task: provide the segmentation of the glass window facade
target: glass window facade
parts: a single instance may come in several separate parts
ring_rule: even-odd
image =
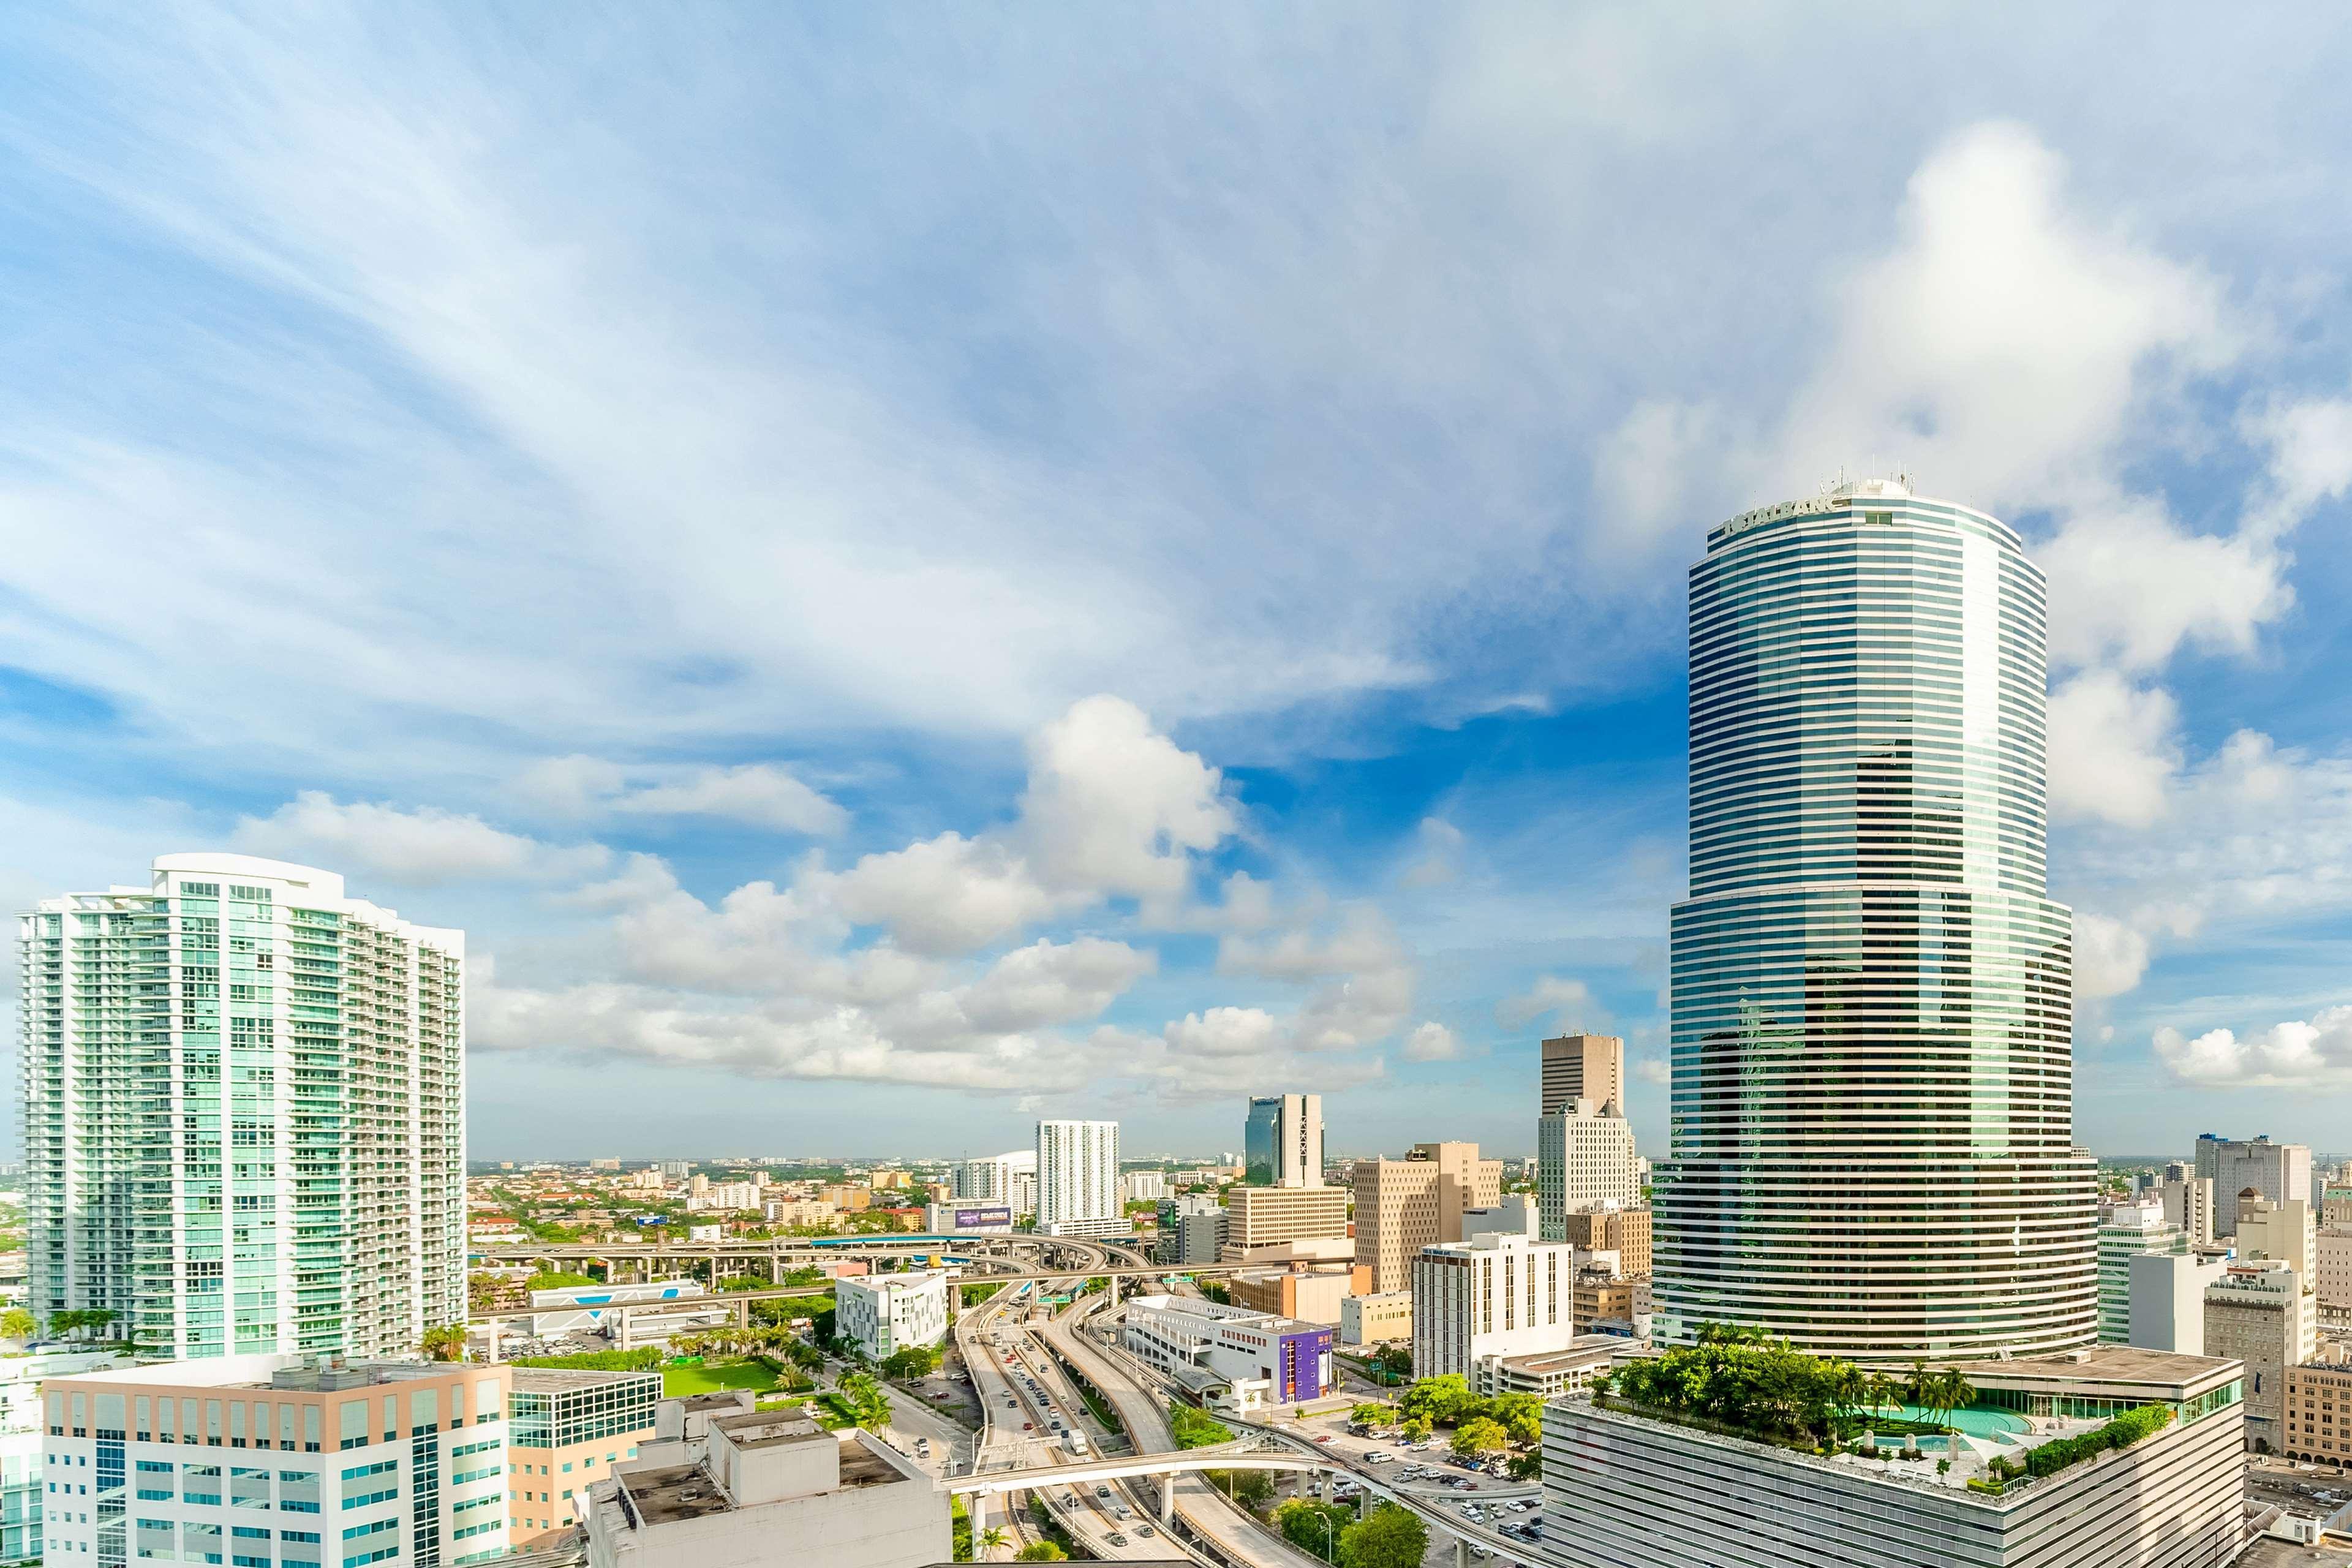
[[[2096,1325],[2095,1173],[2072,1149],[2072,913],[2045,896],[2044,582],[2011,530],[1983,514],[1903,495],[1833,495],[1815,505],[1775,508],[1718,528],[1690,577],[1690,897],[1673,910],[1671,1157],[1655,1171],[1657,1333],[1685,1342],[1711,1320],[1755,1324],[1822,1352],[1885,1362],[2053,1352],[2091,1343]]]

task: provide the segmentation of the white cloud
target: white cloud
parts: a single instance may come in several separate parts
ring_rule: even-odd
[[[1638,1081],[1659,1086],[1671,1086],[1671,1061],[1662,1058],[1645,1057],[1636,1058],[1632,1065],[1633,1074]]]
[[[1218,771],[1157,731],[1140,709],[1119,698],[1100,695],[1083,699],[1034,736],[1029,747],[1029,784],[1022,801],[1022,839],[1043,886],[1093,897],[1121,895],[1169,900],[1185,892],[1191,872],[1189,852],[1212,849],[1234,829],[1235,819]]]
[[[2185,643],[2220,653],[2243,654],[2254,647],[2261,627],[2283,616],[2293,602],[2284,560],[2267,541],[2246,534],[2222,536],[2184,532],[2167,516],[2161,503],[2142,496],[2075,510],[2057,535],[2035,552],[2050,579],[2051,657],[2059,665],[2102,662],[2126,671],[2147,671],[2165,664]]]
[[[1013,1031],[1096,1018],[1134,983],[1156,968],[1156,955],[1112,940],[1083,938],[1063,944],[1043,940],[1004,954],[961,998],[962,1010],[974,1027],[985,1031]]]
[[[583,816],[601,812],[654,816],[703,816],[804,835],[832,834],[847,825],[847,812],[781,765],[775,763],[625,765],[578,754],[545,760],[526,770],[517,784],[526,795],[568,816]]]
[[[2048,717],[2049,811],[2054,819],[2084,818],[2144,828],[2167,815],[2169,788],[2181,765],[2176,702],[2164,689],[2138,687],[2115,671],[2100,669],[2079,673],[2052,694]]]
[[[2199,1087],[2291,1088],[2311,1092],[2328,1092],[2352,1088],[2352,1006],[2336,1006],[2318,1012],[2308,1021],[2282,1022],[2242,1038],[2227,1027],[2211,1029],[2192,1038],[2169,1026],[2158,1029],[2153,1043],[2158,1060],[2181,1082]]]
[[[1456,879],[1461,874],[1459,858],[1466,838],[1461,829],[1442,817],[1431,816],[1421,821],[1416,835],[1421,856],[1406,867],[1399,878],[1400,885],[1408,889],[1419,889],[1445,885]]]
[[[2152,959],[2148,935],[2123,921],[2087,911],[2076,910],[2074,919],[2074,993],[2079,1001],[2093,1001],[2122,994],[2137,987]]]
[[[1444,1025],[1433,1021],[1425,1021],[1416,1026],[1405,1039],[1401,1054],[1408,1060],[1418,1062],[1448,1061],[1459,1059],[1463,1053],[1462,1044],[1453,1031]]]
[[[951,831],[899,850],[868,855],[833,880],[833,894],[841,910],[856,923],[886,925],[902,943],[916,951],[937,954],[969,952],[995,943],[1060,910],[1076,907],[1086,900],[1050,892],[1036,883],[1027,861],[1000,837],[970,838]]]
[[[2352,483],[2352,401],[2340,397],[2269,404],[2250,411],[2241,421],[2242,434],[2269,449],[2268,489],[2250,514],[2247,526],[2259,538],[2273,538],[2297,525],[2316,505],[2342,499]]]
[[[1273,1015],[1261,1008],[1226,1005],[1208,1008],[1167,1024],[1162,1036],[1171,1051],[1183,1057],[1204,1057],[1225,1059],[1270,1054],[1281,1047],[1284,1027]]]
[[[1507,1028],[1520,1029],[1547,1016],[1572,1028],[1585,1021],[1582,1016],[1593,1013],[1596,1004],[1587,985],[1580,980],[1549,975],[1540,977],[1529,992],[1497,1004],[1496,1018]]]
[[[575,879],[605,868],[611,852],[600,845],[555,846],[492,826],[479,817],[429,806],[405,809],[383,803],[340,802],[322,791],[303,791],[267,817],[240,817],[230,838],[240,851],[293,861],[313,863],[345,873],[419,888],[478,879],[543,882]]]

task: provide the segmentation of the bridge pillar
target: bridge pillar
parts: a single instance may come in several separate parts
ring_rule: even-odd
[[[1454,1542],[1454,1568],[1469,1568],[1470,1561],[1470,1548],[1467,1539],[1457,1535]]]
[[[614,1313],[614,1339],[617,1350],[626,1351],[632,1348],[631,1331],[631,1315],[626,1306],[615,1306],[609,1310]]]
[[[1172,1526],[1177,1477],[1177,1472],[1171,1472],[1163,1477],[1160,1500],[1160,1523],[1163,1529]]]

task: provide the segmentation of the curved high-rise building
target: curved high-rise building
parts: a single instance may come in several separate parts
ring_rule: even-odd
[[[1746,513],[1714,530],[1690,577],[1690,896],[1672,911],[1672,1150],[1655,1173],[1657,1334],[1685,1342],[1708,1321],[1756,1325],[1811,1350],[1879,1362],[2042,1352],[2093,1343],[2097,1314],[2095,1168],[2072,1148],[2072,917],[2045,894],[2045,586],[2013,531],[1989,516],[1879,482]]]

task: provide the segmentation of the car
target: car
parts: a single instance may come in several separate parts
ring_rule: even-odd
[[[1317,1436],[1313,1440],[1318,1444],[1328,1444],[1334,1441],[1333,1436],[1328,1434]]]
[[[1515,1513],[1523,1513],[1528,1511],[1529,1504],[1523,1500],[1514,1500],[1507,1504],[1508,1510]]]
[[[1126,1547],[1129,1543],[1129,1539],[1121,1532],[1113,1530],[1107,1537],[1108,1543],[1115,1547]]]
[[[1034,1423],[1024,1421],[1022,1428],[1025,1431],[1034,1431]]]
[[[1097,1484],[1094,1489],[1094,1495],[1099,1499],[1107,1499],[1110,1494],[1109,1489],[1107,1484]]]
[[[1141,1537],[1146,1538],[1153,1537],[1157,1532],[1150,1523],[1139,1526],[1137,1533]]]

